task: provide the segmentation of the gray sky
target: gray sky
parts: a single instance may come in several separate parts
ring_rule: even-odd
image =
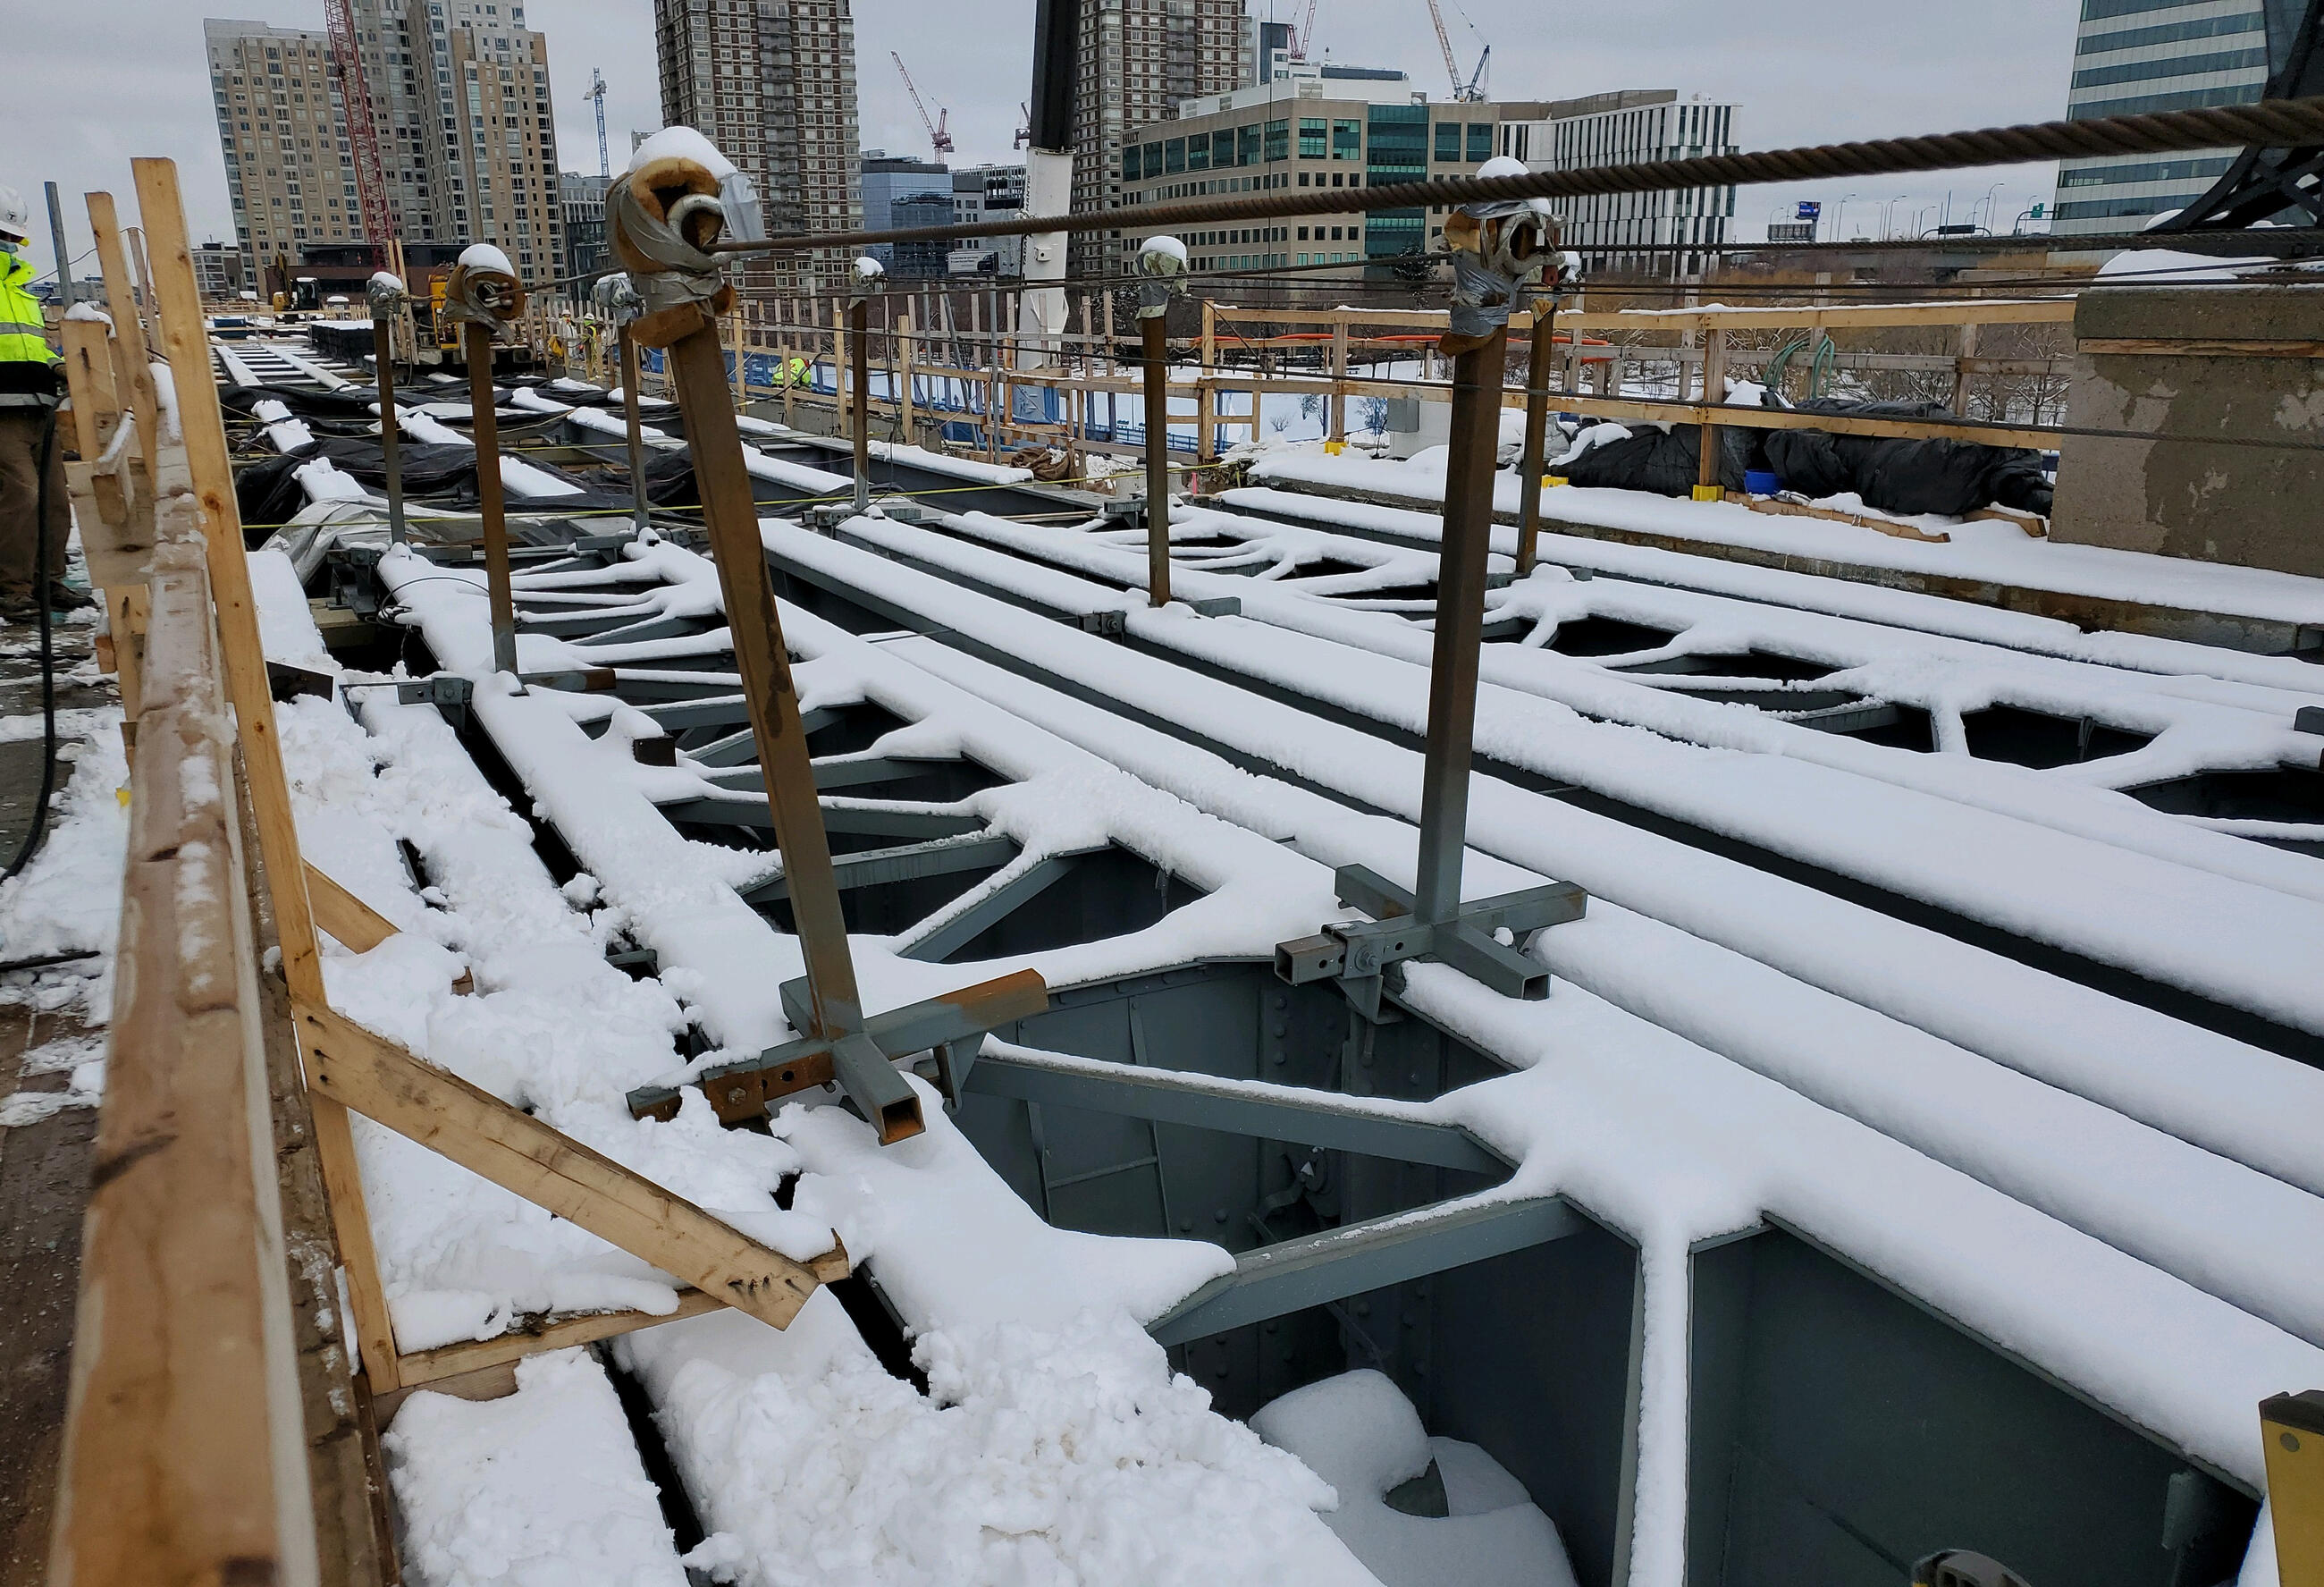
[[[1619,8],[1508,0],[1443,0],[1464,75],[1489,40],[1495,98],[1554,98],[1624,88],[1665,87],[1738,101],[1738,140],[1747,150],[2049,119],[2062,115],[2078,6],[2071,0],[1633,0]],[[33,208],[40,264],[50,263],[40,184],[56,180],[64,194],[70,251],[89,247],[81,193],[108,188],[131,215],[130,157],[160,152],[178,159],[195,240],[233,234],[199,34],[204,14],[245,15],[284,25],[322,26],[320,0],[78,0],[69,26],[32,23],[11,30],[10,93],[0,100],[0,181],[18,187]],[[1029,84],[1031,0],[855,0],[863,145],[918,153],[927,140],[888,53],[900,51],[930,107],[947,106],[961,163],[1006,158]],[[584,94],[593,65],[606,74],[608,134],[618,170],[632,130],[659,125],[650,0],[526,0],[529,23],[548,35],[562,163],[567,170],[596,170],[595,123]],[[1315,45],[1345,63],[1400,66],[1434,97],[1450,90],[1423,0],[1316,0]],[[2050,199],[2051,167],[2022,166],[1930,178],[1892,179],[1848,200],[1847,233],[1877,235],[1884,203],[1899,231],[1950,195],[1952,219],[1965,220],[1997,179],[1998,231],[2032,201]],[[1824,201],[1828,232],[1849,184],[1745,188],[1737,201],[1737,235],[1758,238],[1772,211],[1809,198]],[[1276,16],[1296,21],[1297,6],[1274,0]]]

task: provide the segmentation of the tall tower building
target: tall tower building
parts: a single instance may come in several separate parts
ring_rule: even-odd
[[[748,175],[763,202],[769,233],[845,230],[861,225],[862,210],[857,170],[859,131],[853,21],[847,0],[654,0],[663,121],[700,130]],[[785,253],[754,257],[744,268],[745,285],[756,291],[793,291],[811,284],[838,285],[849,268],[849,255],[835,249],[807,257]]]
[[[2281,0],[2083,0],[2068,101],[2068,116],[2081,119],[2248,103],[2259,99],[2272,69],[2286,60],[2299,18],[2297,6]],[[2184,208],[2203,195],[2227,169],[2238,151],[2222,150],[2066,161],[2060,169],[2052,230],[2060,235],[2139,230],[2158,214]]]
[[[326,33],[246,21],[207,19],[203,31],[237,238],[254,279],[269,269],[296,267],[305,246],[362,241],[361,219],[344,113],[330,73]]]
[[[1081,214],[1120,207],[1125,133],[1169,118],[1184,100],[1226,92],[1256,81],[1258,39],[1255,24],[1245,14],[1245,0],[1085,0],[1080,8],[1074,112],[1072,210]],[[1122,243],[1111,234],[1075,233],[1068,245],[1071,267],[1076,274],[1109,268],[1118,263]]]
[[[354,0],[356,40],[391,209],[406,244],[493,242],[508,253],[521,272],[538,281],[558,274],[564,250],[546,40],[524,26],[523,6],[510,0]],[[254,269],[298,261],[303,246],[372,240],[364,236],[340,80],[331,70],[326,33],[247,22],[207,20],[203,27],[239,237]]]

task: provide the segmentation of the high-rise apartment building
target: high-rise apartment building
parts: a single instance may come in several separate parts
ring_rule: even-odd
[[[561,268],[563,250],[547,41],[524,26],[523,5],[505,0],[354,0],[356,42],[391,212],[404,242],[447,246],[485,240],[506,250],[521,273],[545,279]],[[374,240],[364,235],[341,80],[332,70],[326,33],[247,22],[207,20],[203,27],[239,238],[256,269],[299,262],[303,248]]]
[[[1184,101],[1226,92],[1256,80],[1257,27],[1245,14],[1245,0],[1088,0],[1079,8],[1073,154],[1072,210],[1082,214],[1120,207],[1122,155],[1126,134],[1172,116]],[[1123,243],[1106,233],[1075,233],[1069,241],[1069,266],[1078,274],[1111,268],[1120,262]]]
[[[654,0],[662,115],[666,125],[692,126],[705,134],[749,177],[761,198],[770,233],[846,230],[860,226],[862,212],[857,169],[859,131],[853,21],[847,0]],[[850,268],[847,253],[830,249],[807,256],[781,253],[754,257],[743,269],[747,285],[757,291],[793,291],[813,282],[837,285]]]
[[[300,262],[306,245],[351,243],[362,238],[361,218],[343,106],[332,75],[326,33],[246,21],[206,19],[203,30],[237,240],[254,273],[275,270],[279,277]]]
[[[2206,107],[2257,101],[2273,68],[2282,63],[2300,18],[2296,0],[2083,0],[2068,102],[2068,117],[2080,119]],[[2052,230],[2061,235],[2142,229],[2150,217],[2185,207],[2200,198],[2229,166],[2237,151],[2225,149],[2160,155],[2137,155],[2062,161],[2060,171]]]
[[[563,274],[576,278],[602,268],[610,250],[605,229],[605,197],[613,178],[567,171],[559,174],[559,200],[565,247]]]

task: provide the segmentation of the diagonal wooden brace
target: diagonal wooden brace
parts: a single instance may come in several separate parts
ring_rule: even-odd
[[[1038,973],[1029,969],[874,1016],[861,1033],[835,1039],[811,1036],[764,1050],[753,1058],[710,1069],[693,1078],[729,1127],[765,1115],[782,1097],[816,1086],[838,1084],[885,1135],[890,1122],[881,1097],[915,1094],[891,1064],[899,1058],[980,1036],[996,1027],[1040,1013],[1047,1008],[1047,987]],[[628,1093],[633,1117],[675,1118],[681,1096],[675,1087],[646,1086]],[[804,1024],[804,983],[794,981],[781,989],[794,1022]]]
[[[294,1014],[314,1089],[734,1307],[780,1329],[788,1324],[833,1267],[826,1259],[807,1265],[776,1253],[683,1198],[468,1083],[326,1008],[294,1000]]]

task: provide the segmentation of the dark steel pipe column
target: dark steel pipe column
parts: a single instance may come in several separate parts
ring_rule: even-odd
[[[386,318],[376,318],[373,320],[377,396],[381,415],[383,474],[392,543],[401,545],[408,540],[408,531],[400,463],[400,432],[395,408],[392,325]]]
[[[632,482],[633,530],[641,534],[649,527],[649,509],[640,404],[640,357],[628,323],[617,328],[618,353],[622,390],[628,466]]]
[[[1492,496],[1507,340],[1498,329],[1480,346],[1454,356],[1448,464],[1437,595],[1414,913],[1423,922],[1450,922],[1459,910],[1480,662],[1487,561],[1492,526]]]
[[[1531,308],[1534,316],[1527,376],[1527,401],[1524,444],[1520,464],[1520,516],[1516,566],[1518,577],[1530,576],[1536,562],[1541,513],[1540,506],[1548,404],[1548,369],[1554,358],[1553,343],[1555,300],[1537,296]]]
[[[480,512],[485,552],[495,670],[515,675],[519,672],[503,479],[501,475],[493,377],[493,334],[487,327],[471,320],[463,326],[463,348],[470,376],[473,439],[475,451]]]
[[[1171,567],[1169,540],[1169,466],[1167,450],[1167,341],[1166,315],[1157,313],[1139,319],[1143,361],[1143,395],[1146,421],[1145,448],[1149,603],[1154,607],[1165,606],[1171,601]]]
[[[861,297],[849,306],[848,316],[852,372],[851,382],[853,401],[852,427],[855,477],[853,504],[858,512],[867,510],[870,503],[869,462],[870,417],[868,335],[868,302]]]

